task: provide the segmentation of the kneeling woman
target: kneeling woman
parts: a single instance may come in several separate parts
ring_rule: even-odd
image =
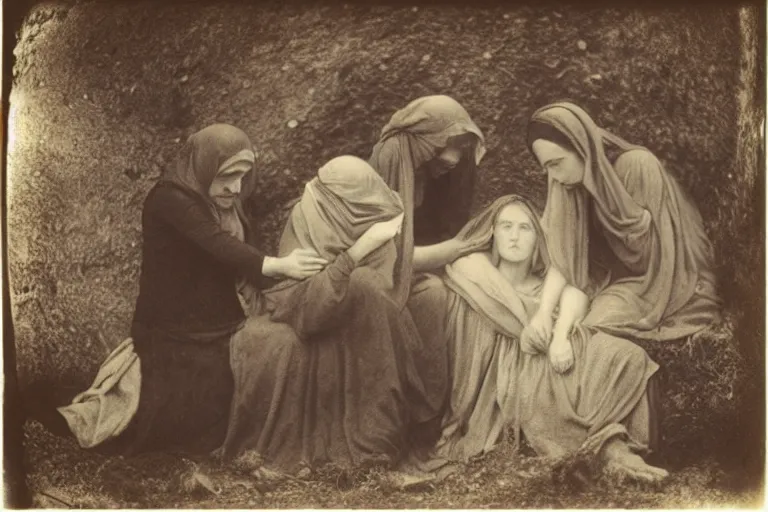
[[[175,166],[168,169],[149,193],[143,206],[142,219],[143,246],[141,274],[131,336],[109,355],[90,389],[76,396],[73,403],[58,410],[66,422],[52,410],[34,415],[54,430],[73,433],[84,448],[96,447],[130,453],[154,450],[176,450],[206,453],[220,446],[225,434],[233,385],[229,361],[229,340],[246,319],[237,293],[247,283],[260,288],[276,283],[269,277],[306,277],[317,273],[326,261],[310,253],[298,251],[280,259],[263,256],[253,245],[255,241],[241,207],[241,199],[249,193],[255,156],[247,134],[230,125],[214,124],[190,136]]]
[[[575,288],[567,286],[562,295],[572,308],[560,311],[553,329],[570,339],[575,358],[571,371],[560,374],[546,344],[521,343],[521,332],[539,308],[544,277],[549,265],[547,247],[537,216],[529,203],[518,196],[504,196],[472,220],[457,237],[485,248],[447,265],[447,284],[451,291],[449,316],[450,350],[454,384],[441,438],[435,449],[437,457],[450,460],[464,460],[489,450],[496,444],[504,425],[516,425],[539,455],[556,458],[581,449],[604,456],[613,469],[643,480],[657,480],[666,476],[666,471],[648,465],[635,453],[646,451],[650,440],[650,428],[647,383],[658,367],[639,346],[625,340],[579,324],[587,308],[587,297]]]
[[[294,473],[303,465],[316,465],[327,462],[350,466],[395,462],[403,451],[408,425],[431,414],[412,354],[417,351],[420,338],[411,317],[394,301],[411,282],[395,277],[394,267],[398,257],[394,237],[402,227],[403,203],[367,163],[355,157],[345,156],[330,160],[306,186],[300,202],[295,205],[281,238],[279,254],[288,254],[297,248],[311,249],[331,262],[323,271],[304,281],[287,280],[264,292],[264,314],[253,316],[234,338],[232,359],[236,390],[227,438],[221,453],[226,460],[251,450],[257,452],[271,468]]]

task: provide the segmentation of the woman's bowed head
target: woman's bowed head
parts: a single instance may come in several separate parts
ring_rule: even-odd
[[[534,120],[529,123],[528,136],[529,146],[542,169],[550,178],[564,185],[576,185],[583,182],[585,170],[585,161],[576,149],[573,142],[567,136],[552,125],[541,121]]]
[[[242,202],[252,193],[255,176],[255,154],[249,139],[243,131],[233,126],[219,123],[211,125],[190,136],[178,165],[165,180],[174,182],[202,197],[207,197],[212,211],[224,230],[238,238],[242,238]],[[295,279],[303,279],[310,277],[323,269],[329,263],[312,250],[299,249],[282,258],[265,256],[261,272],[266,276],[276,278],[287,277]]]
[[[380,138],[374,147],[369,162],[391,189],[399,194],[403,202],[405,215],[399,249],[400,257],[397,273],[405,280],[410,280],[414,272],[435,271],[468,251],[452,238],[469,219],[476,169],[486,151],[483,134],[470,117],[466,109],[453,98],[443,95],[432,95],[415,99],[394,114],[382,130]],[[402,303],[406,297],[400,297]]]
[[[314,200],[306,199],[303,204],[306,210],[308,202],[314,205],[314,210],[304,212],[312,217],[328,221],[330,230],[317,231],[310,238],[321,256],[332,259],[345,249],[357,264],[380,247],[400,234],[404,216],[401,198],[394,191],[390,190],[373,168],[365,160],[349,155],[343,155],[331,159],[318,170],[317,177],[308,184],[305,193],[310,195]],[[320,198],[325,198],[330,206],[324,206]],[[348,239],[342,240],[342,231],[348,235]],[[364,230],[359,230],[358,226],[370,225]]]
[[[601,127],[581,108],[571,103],[564,102],[543,106],[533,114],[528,126],[528,146],[548,178],[548,197],[542,220],[551,259],[540,310],[530,322],[524,337],[548,339],[553,335],[551,318],[561,290],[568,283],[591,297],[590,310],[582,323],[620,337],[656,341],[679,339],[695,333],[719,318],[720,301],[716,292],[712,246],[703,227],[703,221],[696,207],[656,157],[646,148],[630,143]]]
[[[208,190],[209,195],[218,209],[223,210],[234,208],[235,202],[241,191],[243,178],[252,171],[254,158],[254,154],[251,150],[243,149],[221,165],[220,170],[212,181]]]

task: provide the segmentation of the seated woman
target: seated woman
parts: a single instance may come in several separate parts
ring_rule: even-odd
[[[550,263],[544,233],[532,206],[519,196],[505,196],[496,201],[467,225],[457,237],[482,247],[479,251],[460,258],[446,267],[446,282],[451,291],[449,303],[449,343],[454,384],[440,439],[433,450],[432,469],[452,460],[463,461],[494,448],[505,425],[516,425],[516,442],[522,432],[538,454],[547,457],[560,457],[579,450],[604,457],[610,469],[638,479],[651,481],[665,478],[667,471],[647,465],[637,453],[647,451],[651,437],[646,386],[658,367],[638,345],[579,323],[587,307],[587,297],[574,287],[566,286],[561,297],[571,305],[570,310],[561,308],[556,316],[553,339],[566,338],[573,348],[575,360],[569,373],[560,373],[550,343],[527,343],[520,338],[524,327],[540,308],[543,282]]]
[[[220,454],[228,460],[252,450],[259,454],[268,468],[292,473],[304,466],[314,466],[329,462],[345,466],[394,463],[401,455],[409,425],[431,412],[425,401],[424,390],[411,354],[419,350],[419,336],[409,314],[397,305],[396,299],[409,284],[394,271],[398,256],[394,240],[403,222],[403,206],[400,199],[365,161],[349,155],[330,160],[306,186],[301,200],[294,206],[280,242],[279,255],[301,248],[310,249],[331,262],[323,271],[304,281],[287,280],[264,292],[264,314],[253,316],[233,339],[232,362],[236,389],[227,437]]]
[[[448,369],[445,348],[445,334],[447,290],[439,278],[425,272],[441,272],[446,264],[475,249],[453,237],[469,219],[477,166],[485,153],[484,136],[462,105],[448,96],[435,95],[418,98],[393,114],[373,149],[369,162],[389,186],[402,197],[405,213],[402,232],[397,241],[399,254],[395,270],[397,278],[412,285],[402,289],[397,299],[399,304],[406,305],[417,324],[423,343],[423,350],[414,355],[426,371],[422,376],[434,411],[433,417],[438,420],[449,389]]]
[[[548,340],[552,333],[551,314],[566,284],[576,287],[592,297],[591,309],[582,323],[611,334],[633,340],[662,341],[678,339],[694,334],[718,319],[720,302],[716,294],[712,248],[704,230],[699,212],[653,154],[645,148],[633,145],[597,126],[584,110],[570,103],[556,103],[534,112],[529,125],[528,143],[538,162],[549,176],[548,197],[542,223],[547,234],[552,261],[542,296],[542,305],[523,335]],[[567,369],[572,359],[571,348],[560,339],[556,349],[561,369]],[[607,152],[610,147],[619,154],[611,159]]]
[[[130,338],[114,350],[100,370],[91,388],[75,397],[74,402],[57,410],[45,409],[46,401],[34,405],[33,416],[60,433],[73,433],[83,448],[97,447],[131,453],[152,450],[174,450],[207,453],[220,446],[225,436],[233,385],[229,351],[230,339],[246,319],[236,291],[246,283],[261,287],[275,284],[271,277],[305,278],[318,272],[327,262],[310,251],[298,250],[279,258],[264,257],[255,247],[246,217],[242,214],[241,199],[252,191],[254,152],[246,134],[232,125],[214,124],[190,136],[175,166],[168,169],[149,193],[143,206],[142,223],[143,242],[141,276]]]

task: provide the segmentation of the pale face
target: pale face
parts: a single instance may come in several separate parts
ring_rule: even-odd
[[[510,263],[523,263],[531,259],[537,243],[537,235],[534,224],[524,208],[518,204],[511,204],[502,209],[496,221],[494,228],[494,244],[501,259]]]
[[[585,163],[577,153],[545,139],[538,139],[533,142],[532,149],[539,163],[544,171],[555,180],[566,185],[574,185],[582,182],[585,170]]]
[[[226,168],[220,171],[212,182],[209,188],[209,195],[218,208],[224,209],[228,209],[233,207],[242,187],[242,180],[251,169],[251,165],[246,162],[237,162]]]

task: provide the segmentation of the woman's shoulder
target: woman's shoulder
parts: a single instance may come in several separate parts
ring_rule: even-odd
[[[619,176],[627,183],[635,180],[645,180],[652,179],[657,180],[660,178],[663,167],[659,159],[650,151],[642,148],[628,150],[622,153],[616,160],[614,164],[614,169]]]
[[[399,166],[399,158],[401,153],[400,140],[396,137],[392,136],[385,139],[380,140],[375,144],[370,158],[368,162],[380,175],[391,173],[393,169]]]
[[[162,181],[155,184],[146,196],[144,203],[144,209],[145,213],[160,213],[169,209],[185,208],[183,209],[193,208],[199,205],[200,201],[191,193],[172,183]]]
[[[658,166],[660,163],[659,159],[649,150],[644,148],[634,148],[623,152],[617,157],[614,163],[614,168],[632,168],[639,167]]]
[[[488,251],[477,251],[465,255],[458,258],[453,262],[455,266],[476,265],[484,265],[489,264],[493,265],[492,260],[492,254]]]

